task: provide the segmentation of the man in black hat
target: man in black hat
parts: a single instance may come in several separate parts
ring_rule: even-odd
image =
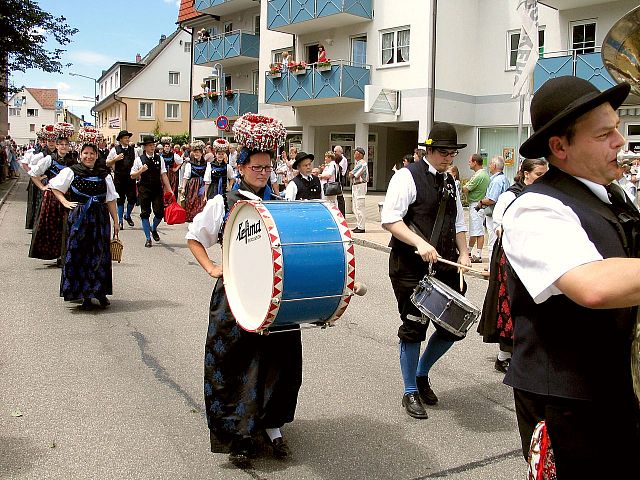
[[[133,134],[125,130],[121,130],[115,139],[120,143],[111,149],[106,159],[106,163],[107,167],[111,168],[114,174],[114,184],[119,197],[117,200],[117,209],[120,229],[123,229],[123,219],[126,220],[129,226],[133,227],[134,225],[131,215],[137,201],[136,182],[131,178],[130,173],[136,157],[134,147],[130,145],[130,139]],[[125,199],[127,203],[126,215],[124,215],[124,209]]]
[[[471,266],[466,238],[466,226],[463,209],[453,177],[445,173],[453,159],[466,144],[458,144],[456,129],[448,123],[435,123],[426,142],[419,145],[426,146],[426,155],[423,159],[397,171],[390,181],[381,216],[382,226],[392,234],[389,264],[389,273],[402,323],[397,334],[400,339],[400,363],[404,386],[402,404],[408,415],[417,418],[428,418],[424,405],[435,405],[439,400],[431,388],[428,375],[431,367],[452,345],[456,337],[434,323],[435,331],[430,337],[424,353],[420,357],[420,345],[425,339],[429,323],[410,299],[417,284],[429,271],[430,262],[437,262],[439,257],[465,265]],[[461,289],[459,275],[455,268],[441,263],[435,263],[435,277],[460,293],[464,293],[465,287]]]
[[[164,215],[164,207],[163,192],[171,192],[171,185],[170,185],[164,160],[155,150],[156,148],[154,136],[144,136],[139,144],[143,146],[144,152],[136,159],[130,172],[131,178],[138,181],[141,212],[140,216],[143,229],[146,238],[145,247],[152,247],[151,235],[154,241],[159,242],[161,238],[156,230]],[[152,209],[154,214],[153,224],[148,223]]]
[[[613,181],[619,173],[616,158],[625,141],[617,128],[619,120],[616,110],[629,94],[629,85],[624,83],[602,92],[587,81],[574,77],[560,77],[546,82],[535,94],[530,107],[534,134],[520,147],[520,154],[527,158],[546,157],[550,164],[548,173],[526,188],[507,210],[503,220],[503,245],[509,264],[508,283],[514,327],[514,348],[505,383],[513,387],[523,454],[527,457],[535,426],[543,420],[545,427],[537,429],[533,446],[548,439],[553,450],[558,478],[629,478],[640,472],[640,442],[638,405],[634,397],[630,364],[632,332],[640,299],[640,261],[636,257],[638,213]]]
[[[292,165],[293,170],[298,170],[299,174],[294,177],[288,184],[285,191],[285,198],[288,200],[301,200],[322,199],[322,190],[321,183],[318,177],[311,174],[313,166],[314,155],[303,152],[298,152]]]

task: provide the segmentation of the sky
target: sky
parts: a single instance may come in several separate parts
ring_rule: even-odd
[[[70,111],[79,116],[84,115],[87,121],[94,122],[90,110],[93,105],[94,91],[94,81],[83,77],[69,76],[69,71],[97,79],[116,61],[135,62],[136,53],[145,55],[158,43],[162,34],[169,36],[177,27],[176,23],[180,0],[39,0],[38,3],[41,9],[56,17],[64,16],[68,25],[79,30],[72,38],[72,42],[61,48],[54,40],[47,43],[47,49],[62,48],[66,50],[62,58],[63,65],[71,63],[71,67],[63,67],[62,73],[54,74],[35,69],[10,74],[10,82],[17,87],[58,88],[58,97]]]

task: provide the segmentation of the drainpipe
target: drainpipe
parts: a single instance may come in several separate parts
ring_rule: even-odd
[[[195,50],[194,33],[193,29],[190,31],[179,25],[179,29],[190,35],[192,48],[191,49],[190,76],[190,81],[188,103],[189,106],[188,109],[189,114],[188,119],[188,143],[191,143],[192,135],[191,136],[192,116],[192,110],[193,88],[193,80],[194,74],[193,70],[194,62],[194,52]]]
[[[436,85],[436,55],[437,9],[438,4],[437,0],[432,0],[432,20],[431,29],[432,33],[431,37],[431,73],[429,81],[429,90],[432,96],[431,97],[429,117],[429,123],[427,131],[427,134],[433,126],[435,119],[435,99],[436,93],[435,89]]]

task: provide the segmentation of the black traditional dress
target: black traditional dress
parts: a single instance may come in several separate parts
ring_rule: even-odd
[[[227,181],[228,177],[227,170],[227,164],[223,162],[219,162],[215,160],[210,163],[210,182],[207,193],[207,199],[211,199],[218,195],[225,193],[227,190]]]
[[[178,171],[174,171],[175,166],[182,164],[182,159],[176,154],[172,151],[167,154],[163,152],[161,154],[162,158],[164,159],[167,177],[173,193],[176,199],[178,198],[179,179],[179,175]]]
[[[245,331],[237,324],[229,307],[222,278],[216,284],[210,301],[209,320],[205,349],[204,374],[204,388],[206,412],[210,434],[212,452],[223,453],[232,448],[258,436],[266,428],[278,428],[293,420],[297,403],[298,392],[302,382],[302,344],[299,330],[262,335]],[[206,204],[205,208],[191,224],[187,238],[199,241],[206,248],[216,242],[229,209],[237,200],[245,198],[235,190],[225,196],[217,196]],[[271,198],[270,189],[266,188],[256,193],[263,198]],[[251,272],[248,264],[246,289],[251,289]],[[252,191],[247,185],[241,184],[240,189]]]
[[[201,212],[206,202],[204,177],[208,165],[204,159],[197,161],[192,159],[190,163],[186,166],[184,175],[185,183],[185,187],[184,191],[185,199],[186,221],[191,222],[197,214]]]
[[[112,272],[110,246],[111,221],[106,201],[114,201],[117,197],[112,179],[105,168],[88,169],[80,163],[62,171],[51,183],[51,187],[68,194],[70,201],[78,202],[78,206],[69,212],[67,223],[68,233],[67,247],[62,272],[60,295],[67,301],[94,298],[98,299],[112,293]]]

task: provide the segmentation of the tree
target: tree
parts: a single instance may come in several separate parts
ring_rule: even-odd
[[[37,2],[32,0],[1,0],[0,5],[0,67],[3,79],[7,79],[7,74],[17,71],[25,72],[28,68],[36,68],[49,73],[60,73],[64,66],[61,61],[61,56],[66,50],[58,48],[47,49],[45,45],[47,38],[52,37],[61,47],[71,42],[71,37],[79,31],[67,25],[65,16],[55,17],[41,9]],[[22,88],[0,81],[0,98],[4,99],[9,94],[15,93]]]

